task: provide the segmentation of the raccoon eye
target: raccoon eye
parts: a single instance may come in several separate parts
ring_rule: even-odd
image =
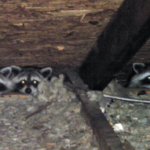
[[[32,80],[33,84],[37,85],[38,83],[38,81],[34,80],[33,81]]]
[[[21,84],[25,84],[26,82],[27,81],[23,80],[22,79]]]
[[[150,76],[148,76],[147,79],[150,80]]]

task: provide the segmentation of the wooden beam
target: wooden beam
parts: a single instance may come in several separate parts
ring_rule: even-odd
[[[146,41],[150,36],[150,1],[148,0],[125,0],[120,7],[117,12],[113,19],[111,20],[102,33],[98,38],[87,57],[80,68],[79,72],[81,77],[86,84],[88,84],[91,89],[94,89],[103,90],[107,85],[114,77],[114,73],[115,74],[130,60]]]
[[[99,148],[101,150],[135,150],[135,148],[131,146],[131,144],[127,141],[123,143],[122,143],[117,135],[114,131],[112,127],[109,123],[104,115],[99,108],[101,106],[95,102],[89,101],[89,99],[86,92],[87,91],[89,90],[87,86],[84,84],[82,80],[77,73],[69,70],[65,72],[73,85],[74,92],[76,93],[77,98],[82,104],[82,113],[88,123],[90,124],[94,134],[98,142]]]

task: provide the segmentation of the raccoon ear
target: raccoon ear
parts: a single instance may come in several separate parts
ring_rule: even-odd
[[[2,69],[1,68],[0,72],[3,76],[8,77],[11,75],[12,71],[11,67],[6,67]]]
[[[145,69],[146,65],[143,63],[133,63],[133,69],[135,72],[136,73],[140,73]]]
[[[42,74],[44,78],[49,78],[52,72],[52,68],[48,67],[41,69],[40,72]]]
[[[14,76],[19,74],[21,72],[22,68],[18,66],[11,66],[12,72]]]

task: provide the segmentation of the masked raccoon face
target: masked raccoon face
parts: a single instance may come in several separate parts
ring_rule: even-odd
[[[37,78],[35,74],[33,78],[32,75],[27,76],[29,77],[25,77],[25,76],[20,78],[19,82],[16,84],[16,87],[20,92],[28,94],[36,94],[37,90],[37,87],[39,83],[42,79],[42,78],[37,76]]]
[[[52,69],[48,67],[49,68],[44,68],[39,71],[31,68],[25,69],[21,72],[20,73],[17,77],[15,77],[14,81],[16,84],[16,89],[21,92],[27,94],[36,95],[37,93],[37,89],[39,82],[45,78],[47,78],[48,79],[51,74],[52,70]]]
[[[134,63],[133,65],[133,69],[136,74],[132,77],[130,82],[129,87],[141,87],[150,88],[150,68],[143,63]]]

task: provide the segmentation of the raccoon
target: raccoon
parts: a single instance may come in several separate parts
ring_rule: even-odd
[[[4,67],[6,68],[2,68],[0,71],[0,94],[3,94],[14,90],[14,85],[11,80],[10,77],[12,72],[12,68],[10,67]]]
[[[150,66],[145,64],[146,63],[133,63],[133,70],[135,73],[135,75],[131,77],[130,81],[128,85],[128,87],[137,87],[150,88]]]
[[[52,69],[49,67],[45,68],[38,70],[40,69],[30,68],[18,68],[19,70],[18,69],[19,74],[13,78],[13,83],[15,83],[15,90],[26,94],[36,95],[37,93],[37,89],[39,82],[43,80],[44,78],[48,79],[50,76],[52,72]]]

